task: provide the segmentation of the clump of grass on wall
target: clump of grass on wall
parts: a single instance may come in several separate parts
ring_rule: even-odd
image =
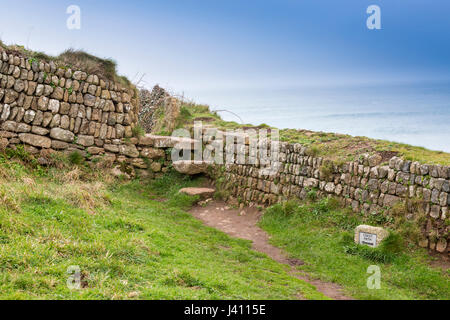
[[[11,45],[9,46],[0,41],[0,46],[9,53],[20,55],[35,61],[43,61],[48,63],[53,60],[59,67],[67,68],[71,68],[74,70],[82,70],[90,74],[95,74],[106,79],[114,81],[128,87],[132,87],[132,83],[126,77],[118,75],[117,70],[117,62],[109,58],[103,59],[88,53],[82,50],[76,50],[71,48],[66,50],[57,56],[53,56],[40,52],[28,50],[24,46],[18,45]]]
[[[374,248],[364,245],[359,245],[354,242],[353,234],[349,232],[343,233],[341,242],[345,252],[352,255],[357,255],[374,262],[389,263],[393,262],[397,257],[399,257],[404,248],[404,244],[402,239],[400,235],[396,233],[391,231],[389,235],[384,239],[378,247]]]
[[[68,159],[70,163],[76,165],[80,165],[84,162],[84,158],[82,154],[81,153],[77,151],[73,151],[68,155]]]
[[[333,166],[333,162],[332,162],[328,160],[324,161],[319,170],[320,170],[320,174],[322,178],[328,181],[333,177],[333,173],[334,169]]]
[[[114,79],[117,75],[116,70],[117,64],[114,60],[110,59],[103,59],[90,54],[84,51],[80,50],[68,49],[62,53],[56,58],[64,64],[72,66],[72,67],[82,69],[89,73],[101,75],[109,79]]]
[[[134,137],[140,137],[145,135],[145,133],[146,133],[144,128],[139,124],[135,126],[132,129],[132,133]]]

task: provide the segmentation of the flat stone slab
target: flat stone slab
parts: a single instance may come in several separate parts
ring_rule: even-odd
[[[191,187],[189,188],[184,188],[179,191],[179,193],[183,193],[188,195],[191,196],[200,196],[201,199],[204,199],[211,198],[214,194],[216,190],[211,188],[201,188]]]
[[[209,166],[213,164],[212,162],[202,161],[189,161],[179,160],[181,161],[177,161],[173,162],[173,165],[174,169],[180,173],[190,175],[194,175],[202,173],[207,173],[208,171]]]
[[[373,247],[377,247],[389,234],[388,231],[380,227],[376,227],[365,225],[359,225],[355,230],[355,243],[359,244],[366,245]]]
[[[139,138],[139,145],[148,146],[153,146],[157,148],[172,148],[178,145],[179,147],[189,148],[193,149],[195,145],[196,140],[189,138],[178,137],[166,136],[159,136],[150,134],[146,134],[145,136]]]

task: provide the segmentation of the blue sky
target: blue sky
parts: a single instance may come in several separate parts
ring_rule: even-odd
[[[450,0],[297,0],[240,0],[223,0],[99,1],[29,1],[3,1],[0,13],[0,37],[5,42],[25,45],[32,49],[56,54],[71,46],[104,57],[110,57],[118,61],[120,73],[132,78],[138,73],[144,73],[147,86],[158,83],[177,92],[194,92],[200,88],[267,88],[306,85],[333,85],[414,82],[450,79]],[[379,5],[381,9],[382,30],[370,30],[366,29],[367,7],[373,4]],[[66,8],[72,4],[80,6],[82,23],[81,30],[68,30]]]

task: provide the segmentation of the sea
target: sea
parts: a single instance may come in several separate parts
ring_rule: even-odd
[[[439,151],[450,152],[450,82],[432,82],[434,83],[360,86],[305,86],[280,88],[224,89],[216,88],[193,91],[196,101],[209,104],[212,110],[217,110],[223,119],[236,122],[257,125],[264,123],[279,128],[291,128],[340,133],[399,142]]]

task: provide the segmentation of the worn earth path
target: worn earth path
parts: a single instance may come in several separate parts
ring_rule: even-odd
[[[211,201],[205,206],[195,206],[189,211],[193,216],[200,220],[206,225],[220,230],[233,237],[236,237],[252,241],[254,250],[265,254],[276,261],[290,266],[292,275],[313,285],[321,292],[328,297],[337,300],[351,300],[352,298],[345,295],[339,285],[333,283],[316,280],[304,275],[300,275],[295,267],[305,263],[296,259],[290,259],[281,249],[274,246],[269,243],[269,236],[265,231],[258,227],[258,223],[261,217],[262,213],[255,208],[246,208],[242,210],[230,209],[225,202]],[[239,215],[243,210],[246,215]]]

